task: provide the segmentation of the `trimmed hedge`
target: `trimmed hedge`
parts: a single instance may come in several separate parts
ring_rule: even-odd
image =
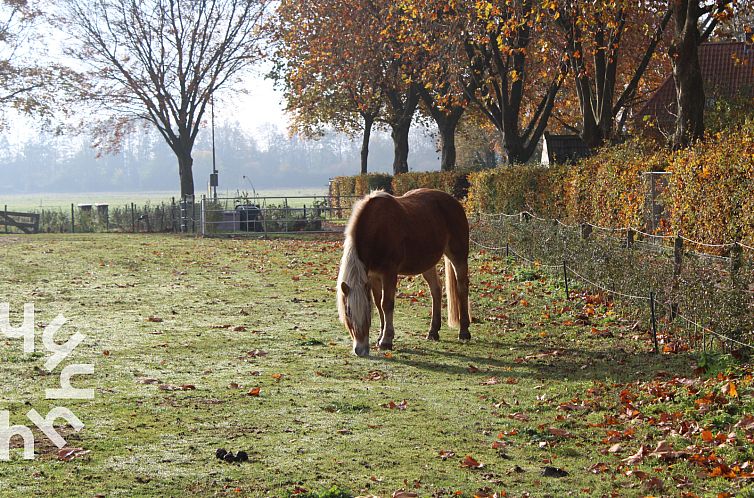
[[[468,192],[469,184],[466,173],[448,172],[412,172],[393,176],[386,174],[372,174],[353,176],[343,176],[333,178],[330,183],[330,194],[331,200],[339,197],[361,197],[375,190],[382,190],[395,195],[402,195],[413,189],[420,188],[432,188],[441,190],[449,193],[460,199],[465,198]]]
[[[565,167],[550,168],[535,166],[517,166],[491,169],[469,174],[470,189],[466,204],[469,211],[478,211],[492,213],[515,213],[526,210],[553,217],[562,213],[563,209],[562,200],[562,186],[561,177],[565,171]]]
[[[736,240],[754,247],[754,121],[749,121],[734,133],[718,133],[706,142],[670,155],[668,169],[671,173],[667,198],[672,231],[681,231],[687,237],[712,244],[726,243]]]
[[[394,176],[392,180],[392,189],[395,195],[402,195],[411,190],[418,188],[429,188],[441,190],[450,194],[459,199],[466,198],[469,187],[468,174],[457,172],[410,172]]]
[[[355,177],[339,177],[332,180],[331,195],[361,196],[379,187],[398,196],[414,188],[425,187],[443,190],[465,201],[468,211],[515,213],[526,210],[545,217],[560,219],[569,223],[589,222],[596,225],[617,228],[632,227],[642,229],[648,217],[646,199],[649,187],[645,173],[651,171],[669,171],[669,184],[658,201],[665,204],[665,217],[659,231],[666,234],[680,233],[695,240],[716,244],[737,240],[754,247],[754,120],[748,120],[731,133],[719,133],[705,141],[681,152],[656,151],[638,140],[603,148],[594,155],[573,165],[552,167],[528,166],[503,167],[471,173],[441,172],[417,172],[391,176],[378,174]]]

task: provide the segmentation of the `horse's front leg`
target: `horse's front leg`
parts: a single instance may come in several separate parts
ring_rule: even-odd
[[[439,340],[439,330],[441,326],[441,321],[442,289],[437,272],[436,266],[434,266],[422,274],[429,285],[432,298],[432,311],[430,328],[427,336],[427,340]]]
[[[397,273],[391,274],[383,274],[382,279],[382,309],[384,313],[385,321],[382,336],[378,344],[380,349],[385,350],[392,349],[393,345],[394,332],[393,321],[395,300],[395,296],[397,285]]]
[[[376,343],[379,344],[383,335],[385,327],[385,316],[382,304],[382,297],[383,293],[382,284],[382,280],[379,275],[370,275],[369,280],[374,302],[377,308],[380,319],[380,332]]]

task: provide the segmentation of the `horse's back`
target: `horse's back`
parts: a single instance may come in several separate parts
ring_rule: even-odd
[[[422,273],[439,260],[448,247],[455,252],[468,252],[468,222],[462,206],[457,200],[445,192],[429,189],[415,189],[398,198],[385,193],[373,193],[357,208],[356,217],[349,225],[349,236],[354,237],[358,253],[368,268],[378,271],[388,270],[387,266],[396,265],[398,273],[407,274]]]

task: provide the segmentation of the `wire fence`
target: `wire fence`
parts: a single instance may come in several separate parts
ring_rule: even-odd
[[[15,212],[7,206],[0,208],[0,233],[79,233],[106,232],[192,232],[196,227],[195,219],[199,212],[199,203],[189,199],[173,199],[167,202],[152,203],[96,204],[75,204],[28,209],[26,213]],[[37,221],[32,230],[25,230],[23,225],[18,222],[25,217],[32,217]]]
[[[332,204],[330,196],[289,196],[287,197],[239,197],[217,198],[202,197],[200,204],[200,231],[203,236],[261,236],[295,234],[341,234],[351,213],[351,206],[356,197],[352,196],[347,197],[351,202],[344,206]],[[341,198],[346,201],[346,195]]]
[[[563,281],[569,298],[573,297],[568,288],[577,282],[584,288],[600,293],[606,298],[630,303],[653,336],[656,351],[692,350],[732,352],[749,356],[754,350],[754,248],[735,242],[711,245],[681,236],[654,235],[630,227],[617,229],[589,224],[571,225],[558,220],[541,218],[530,212],[516,214],[478,214],[472,228],[472,243],[483,249],[514,257],[535,268],[550,272]]]
[[[6,206],[0,206],[0,233],[76,233],[109,232],[151,233],[165,232],[200,234],[206,236],[241,236],[313,233],[341,233],[351,212],[351,206],[357,198],[352,196],[338,196],[336,205],[329,196],[260,196],[239,192],[238,196],[219,198],[189,196],[185,198],[156,203],[96,204],[74,204],[31,209],[26,212],[20,212]]]

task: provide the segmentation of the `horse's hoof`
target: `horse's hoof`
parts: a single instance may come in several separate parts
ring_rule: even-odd
[[[379,344],[379,349],[382,350],[392,350],[393,348],[393,344],[391,343],[385,343],[383,342]]]
[[[441,340],[440,339],[439,334],[438,332],[429,332],[427,336],[426,335],[426,340],[437,341]]]
[[[471,339],[471,334],[468,332],[464,332],[466,333],[460,333],[459,336],[459,341],[464,342],[469,342]]]

